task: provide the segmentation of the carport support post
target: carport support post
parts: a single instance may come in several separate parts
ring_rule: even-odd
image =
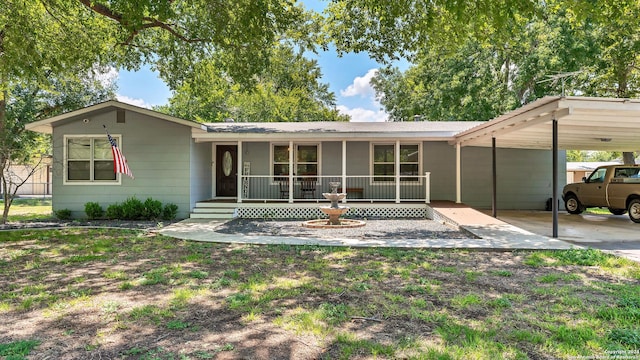
[[[492,215],[495,219],[497,216],[497,174],[496,151],[496,138],[492,136]]]
[[[553,223],[552,238],[558,238],[558,196],[557,192],[558,186],[558,123],[554,112],[552,123],[552,153],[553,159],[552,164],[553,168],[552,173],[553,178],[552,185],[552,201]]]
[[[457,142],[456,145],[456,203],[461,203],[461,150],[461,146],[460,142]]]

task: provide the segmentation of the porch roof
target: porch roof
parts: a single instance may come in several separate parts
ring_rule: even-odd
[[[371,138],[377,138],[439,140],[443,141],[452,140],[457,133],[479,125],[484,122],[462,121],[443,121],[439,122],[425,121],[423,122],[276,122],[254,123],[206,123],[207,133],[194,132],[193,137],[197,140],[206,141],[222,139],[260,140],[287,139],[319,139],[334,140],[347,138],[351,139],[358,138],[362,139]]]

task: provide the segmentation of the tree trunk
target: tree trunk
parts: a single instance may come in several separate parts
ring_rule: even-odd
[[[635,165],[635,152],[623,152],[623,163],[626,165]]]
[[[8,161],[6,141],[7,134],[5,129],[6,121],[6,108],[8,92],[1,87],[6,84],[0,78],[0,183],[3,200],[3,212],[2,217],[0,220],[0,224],[5,224],[7,220],[9,210],[11,203],[9,196],[9,191],[5,175],[8,165]]]

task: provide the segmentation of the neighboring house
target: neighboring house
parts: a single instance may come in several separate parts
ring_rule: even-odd
[[[142,200],[148,197],[179,205],[179,217],[205,217],[211,204],[221,203],[242,216],[317,216],[319,202],[324,202],[322,192],[329,192],[329,181],[339,181],[353,211],[368,216],[423,216],[427,202],[438,200],[455,201],[461,192],[463,203],[480,208],[490,208],[492,203],[492,148],[468,146],[454,147],[455,135],[485,122],[445,122],[363,123],[341,122],[259,123],[225,123],[201,124],[115,101],[109,101],[27,125],[29,130],[53,134],[53,209],[71,209],[76,217],[84,216],[84,203],[93,201],[105,206],[135,196]],[[544,209],[546,199],[552,196],[550,150],[507,149],[497,148],[497,171],[500,187],[497,199],[500,209]],[[113,173],[111,153],[103,125],[107,127],[126,157],[135,179]],[[459,189],[455,179],[462,163]]]
[[[28,178],[24,184],[18,188],[16,195],[21,196],[27,195],[34,196],[44,196],[51,195],[52,187],[51,179],[52,175],[51,158],[43,158],[41,163],[34,170],[33,165],[12,165],[6,172],[11,175],[13,183],[18,183],[24,181],[24,179]],[[0,195],[4,192],[3,186],[0,182]]]

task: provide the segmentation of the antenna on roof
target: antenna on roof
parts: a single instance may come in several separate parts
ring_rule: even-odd
[[[556,85],[560,79],[562,87],[561,92],[561,96],[564,97],[565,95],[565,79],[579,74],[583,72],[583,70],[577,70],[579,71],[569,72],[559,73],[552,75],[546,75],[547,79],[546,80],[542,80],[537,82],[538,84],[546,82],[552,82],[552,85]]]

